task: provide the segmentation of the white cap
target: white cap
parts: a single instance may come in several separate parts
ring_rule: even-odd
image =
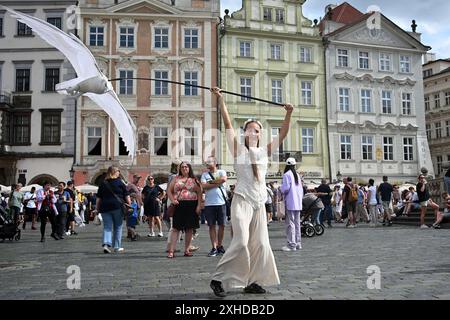
[[[296,165],[296,161],[295,158],[290,157],[290,158],[287,159],[286,162],[287,165]]]

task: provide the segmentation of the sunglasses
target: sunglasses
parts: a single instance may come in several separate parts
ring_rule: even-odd
[[[153,177],[149,177],[148,180],[154,180],[154,178]]]

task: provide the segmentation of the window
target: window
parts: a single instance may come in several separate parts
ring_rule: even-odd
[[[280,23],[284,23],[284,9],[275,9],[275,22]]]
[[[445,104],[446,106],[450,105],[450,92],[445,92]]]
[[[3,17],[0,17],[0,36],[3,36]]]
[[[382,93],[382,113],[385,114],[392,114],[392,92],[390,91],[383,90]]]
[[[430,110],[430,100],[429,96],[427,96],[424,98],[425,106],[425,110],[428,111]]]
[[[283,153],[284,152],[283,143],[281,143],[277,151],[272,153],[272,160],[276,162],[281,162],[280,157]],[[271,130],[271,139],[274,140],[278,138],[280,133],[281,128],[277,127],[273,127]]]
[[[51,24],[59,29],[63,30],[62,29],[62,21],[61,17],[48,17],[47,20],[47,22]]]
[[[100,47],[104,45],[104,27],[94,26],[92,26],[88,29],[90,30],[89,39],[89,45],[91,46],[95,46]]]
[[[383,148],[384,160],[387,161],[392,161],[394,160],[393,155],[393,137],[383,137]]]
[[[380,63],[379,68],[380,71],[391,71],[391,55],[386,53],[380,53],[380,57],[379,62]]]
[[[198,128],[188,127],[189,128],[184,128],[185,130],[185,138],[184,136],[185,142],[185,148],[184,152],[186,156],[194,156],[199,155],[198,145],[199,141],[198,132]]]
[[[366,89],[362,89],[361,92],[361,112],[366,113],[370,113],[372,112],[371,103],[371,90]]]
[[[409,137],[404,137],[403,140],[403,147],[404,157],[404,161],[413,161],[413,138]]]
[[[436,158],[437,162],[436,160],[437,166],[437,175],[440,175],[442,171],[442,167],[443,157],[441,156],[437,156]]]
[[[61,134],[60,135],[61,129],[61,112],[54,112],[48,111],[46,112],[42,112],[42,127],[41,140],[41,144],[61,144],[60,138]]]
[[[184,32],[184,40],[185,48],[196,49],[199,47],[199,40],[198,29],[185,29]],[[168,48],[168,29],[162,29],[165,30],[167,35],[166,34],[167,41],[166,39],[167,45],[167,46],[163,48]]]
[[[359,52],[359,68],[362,69],[369,69],[369,53],[367,52]]]
[[[307,153],[313,153],[314,151],[314,129],[312,128],[302,128],[302,152],[306,154]]]
[[[271,51],[271,59],[277,60],[281,60],[282,58],[282,45],[276,44],[272,44],[270,45]]]
[[[310,81],[301,81],[301,103],[304,105],[312,105],[312,82]]]
[[[198,85],[198,72],[190,71],[192,72],[186,72],[184,73],[185,79],[185,83],[187,84]],[[198,89],[197,87],[185,86],[185,95],[188,96],[197,96],[198,94]]]
[[[240,44],[240,57],[251,57],[251,42],[247,41],[241,41]]]
[[[411,103],[411,93],[402,93],[402,114],[405,115],[410,115],[412,114]]]
[[[31,120],[31,115],[30,113],[26,113],[20,114],[17,113],[13,115],[13,144],[15,145],[19,145],[30,144]]]
[[[153,131],[154,133],[154,153],[159,156],[167,156],[168,154],[168,128],[166,127],[155,127]]]
[[[427,139],[430,140],[431,140],[431,124],[426,124],[426,131]]]
[[[435,127],[436,139],[440,139],[442,136],[442,131],[441,124],[440,122],[436,122],[435,125]]]
[[[55,91],[55,85],[60,82],[60,69],[58,68],[47,68],[45,71],[45,91]]]
[[[312,62],[312,49],[310,48],[304,47],[300,47],[300,62],[305,63],[307,63]]]
[[[2,119],[1,123],[2,127],[2,130],[0,138],[2,139],[4,144],[7,145],[11,144],[11,137],[12,113],[7,112],[3,112],[2,115]]]
[[[122,95],[133,95],[133,78],[134,74],[133,70],[120,70],[119,73],[119,77],[123,80],[120,80],[119,89],[119,94]]]
[[[346,135],[340,137],[340,144],[341,156],[341,160],[351,160],[352,156],[351,155],[351,136]]]
[[[272,80],[272,100],[273,102],[282,103],[282,80]]]
[[[251,78],[247,78],[241,77],[240,80],[240,89],[241,95],[250,96],[251,96],[252,92],[252,80]],[[242,97],[241,96],[240,101],[246,102],[250,102],[252,100],[249,98]]]
[[[121,27],[120,30],[120,47],[123,48],[133,48],[134,46],[134,27]]]
[[[88,152],[86,153],[90,156],[100,156],[102,152],[102,128],[100,127],[88,127],[87,130],[88,131],[87,136]]]
[[[362,160],[373,160],[373,136],[362,136]]]
[[[272,21],[272,9],[270,8],[265,8],[267,7],[263,8],[263,20],[266,21]]]
[[[155,34],[154,39],[154,47],[156,48],[163,49],[167,49],[169,46],[168,36],[169,30],[168,28],[155,28],[154,30]]]
[[[121,136],[119,134],[118,140],[119,138],[119,144],[118,155],[121,156],[125,156],[129,155],[129,153]]]
[[[155,82],[155,95],[159,96],[164,95],[168,95],[168,82],[156,81]],[[168,71],[155,71],[155,79],[160,80],[168,80]]]
[[[16,69],[16,91],[19,92],[26,92],[30,91],[30,69]]]
[[[434,97],[434,103],[435,101],[434,105],[435,109],[440,107],[440,94],[438,93],[439,94],[435,94]]]
[[[18,36],[28,36],[32,35],[32,29],[27,25],[23,23],[19,22],[18,21],[17,30],[18,30],[17,33]]]
[[[409,56],[400,55],[400,72],[403,73],[410,73],[411,71],[411,57]]]
[[[337,49],[338,62],[338,66],[341,67],[349,67],[348,62],[349,59],[348,50],[344,49]]]
[[[400,72],[405,73],[410,73],[411,71],[411,57],[409,56],[400,56]]]
[[[433,75],[433,70],[431,69],[426,69],[428,70],[424,70],[423,73],[423,78],[429,77]]]
[[[350,100],[349,93],[350,89],[348,88],[339,88],[339,107],[340,111],[342,111],[346,112],[350,111]]]
[[[450,137],[450,122],[448,119],[446,122],[446,136],[449,137]]]

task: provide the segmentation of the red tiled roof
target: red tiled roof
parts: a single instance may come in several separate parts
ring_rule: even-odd
[[[360,19],[364,14],[346,2],[343,3],[332,10],[331,9],[332,15],[331,20],[339,23],[348,24],[352,23]],[[324,18],[329,20],[327,16]]]

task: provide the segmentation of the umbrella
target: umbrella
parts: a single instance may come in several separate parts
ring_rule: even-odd
[[[0,192],[3,193],[10,193],[11,191],[11,187],[5,186],[0,184]]]
[[[162,183],[164,184],[160,184],[159,186],[162,190],[166,191],[167,187],[167,183]]]
[[[40,185],[36,184],[30,184],[32,185],[28,185],[24,187],[22,187],[20,191],[23,192],[30,192],[33,186],[34,188],[35,186],[36,190],[38,190],[44,188]]]
[[[83,193],[92,193],[90,192],[96,193],[98,190],[98,186],[93,185],[89,184],[85,184],[74,187],[80,192]]]

